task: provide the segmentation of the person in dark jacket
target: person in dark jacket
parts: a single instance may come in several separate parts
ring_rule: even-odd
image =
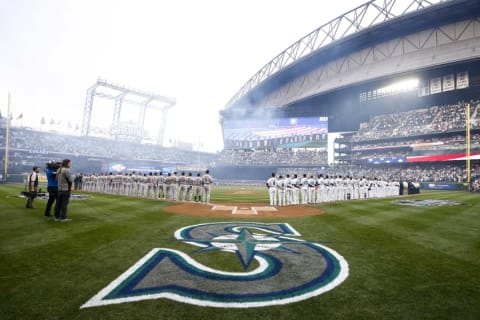
[[[55,221],[59,221],[64,222],[71,221],[72,219],[67,218],[67,209],[72,189],[73,191],[73,181],[70,170],[71,168],[71,159],[63,159],[61,167],[57,170],[58,193],[57,204],[55,210]]]
[[[55,203],[58,196],[58,185],[56,175],[56,173],[60,166],[60,163],[52,161],[47,163],[45,171],[47,179],[47,189],[49,196],[46,207],[44,213],[45,217],[51,217],[51,209],[53,204]]]

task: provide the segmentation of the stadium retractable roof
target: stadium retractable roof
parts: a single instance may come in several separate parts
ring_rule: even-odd
[[[225,109],[250,106],[252,97],[267,94],[303,74],[306,70],[310,70],[315,66],[326,63],[338,57],[376,44],[384,41],[420,30],[454,22],[480,15],[480,1],[476,0],[371,0],[360,6],[353,9],[326,23],[297,41],[275,57],[250,78],[226,105]]]

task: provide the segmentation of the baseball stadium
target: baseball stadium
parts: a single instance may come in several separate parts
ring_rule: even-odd
[[[224,148],[216,153],[202,152],[187,144],[165,145],[168,112],[177,105],[175,98],[98,78],[95,83],[87,85],[81,127],[67,134],[45,129],[39,130],[17,125],[8,116],[0,118],[0,146],[2,171],[0,189],[1,319],[480,319],[480,79],[480,2],[476,0],[369,0],[313,30],[271,59],[243,85],[218,114]],[[97,120],[99,109],[107,104],[113,111],[112,121]],[[125,106],[139,111],[135,121],[124,117]],[[145,124],[155,114],[156,134],[145,129]],[[57,197],[55,192],[68,193],[66,205]],[[70,171],[63,158],[73,163]]]

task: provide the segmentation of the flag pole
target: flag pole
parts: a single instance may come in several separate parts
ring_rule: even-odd
[[[8,171],[9,155],[9,148],[10,128],[10,121],[11,123],[10,116],[10,105],[11,99],[10,92],[8,92],[7,111],[7,123],[6,127],[5,148],[5,152],[4,173],[4,182],[8,181],[7,180]]]

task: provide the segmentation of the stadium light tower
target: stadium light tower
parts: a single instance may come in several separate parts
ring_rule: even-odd
[[[140,142],[143,136],[146,113],[148,109],[156,109],[161,111],[161,118],[159,122],[159,131],[157,140],[157,144],[163,144],[165,130],[168,111],[176,104],[175,99],[166,97],[158,94],[137,89],[113,83],[103,79],[99,78],[95,84],[87,89],[81,135],[89,137],[94,99],[96,97],[106,98],[114,101],[114,107],[112,123],[108,134],[117,141],[121,137],[125,137],[132,141]],[[138,117],[134,130],[125,130],[120,123],[120,117],[124,103],[127,103],[140,106]],[[161,106],[155,105],[151,103],[159,103]],[[108,93],[104,91],[108,89]]]

